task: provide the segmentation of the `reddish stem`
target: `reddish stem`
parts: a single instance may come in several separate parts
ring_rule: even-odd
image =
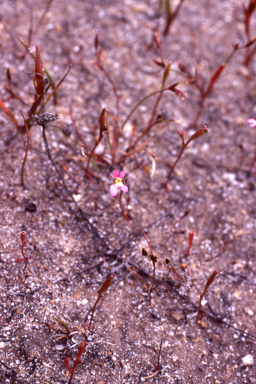
[[[193,244],[194,233],[192,230],[189,234],[188,248],[184,251],[184,255],[187,257],[189,256],[191,248]]]
[[[25,124],[25,128],[27,137],[26,149],[24,158],[22,166],[21,175],[21,185],[24,186],[24,176],[25,166],[27,159],[29,147],[29,132],[28,128],[27,123],[23,114],[21,110],[20,112],[23,118]]]

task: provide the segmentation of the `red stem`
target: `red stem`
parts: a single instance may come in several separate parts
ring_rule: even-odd
[[[28,154],[29,146],[29,132],[28,128],[27,123],[23,114],[22,111],[20,111],[25,123],[25,127],[27,138],[26,149],[24,158],[22,166],[21,175],[21,185],[24,186],[24,174],[25,166]]]

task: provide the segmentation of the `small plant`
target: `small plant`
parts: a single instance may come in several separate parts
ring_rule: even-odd
[[[89,330],[91,330],[91,326],[94,315],[96,308],[96,307],[98,303],[102,297],[104,292],[106,292],[109,287],[110,287],[115,276],[116,275],[110,275],[105,281],[101,287],[98,291],[98,297],[95,303],[93,308],[92,313],[90,320],[89,326]]]
[[[185,257],[188,257],[190,254],[191,249],[193,244],[194,232],[192,231],[189,232],[188,247],[184,252]]]
[[[151,307],[152,306],[151,299],[151,295],[152,291],[158,287],[160,285],[155,286],[155,267],[157,260],[157,256],[154,255],[148,239],[144,231],[142,229],[142,232],[148,244],[150,253],[148,255],[147,249],[143,247],[141,252],[142,254],[142,256],[149,258],[152,263],[153,267],[153,273],[151,283],[149,286],[138,274],[128,267],[126,268],[137,277],[140,279],[143,284],[145,290],[147,291],[150,303]]]
[[[174,170],[174,169],[181,158],[182,155],[184,151],[190,142],[200,137],[204,134],[208,132],[209,132],[209,130],[205,124],[204,128],[197,131],[185,142],[184,135],[182,131],[180,131],[178,132],[182,142],[182,146],[179,154],[173,165],[170,166],[170,170],[168,174],[167,179],[168,180],[170,179]]]
[[[197,323],[200,323],[202,319],[203,315],[202,307],[201,303],[203,298],[208,291],[208,289],[213,282],[218,273],[219,274],[223,275],[224,273],[225,275],[225,271],[223,272],[214,271],[208,279],[203,292],[200,296],[199,303],[198,314],[197,319]]]
[[[21,236],[20,234],[21,240],[21,248],[22,258],[19,258],[15,260],[16,263],[25,262],[24,269],[24,273],[26,270],[28,261],[28,257],[26,256],[25,255],[24,248],[26,244],[26,232],[21,232]]]
[[[78,352],[76,356],[76,359],[74,364],[72,368],[70,365],[70,361],[71,361],[70,357],[66,357],[64,361],[64,364],[66,368],[70,373],[71,374],[70,377],[68,384],[71,384],[72,379],[74,374],[74,372],[79,363],[81,363],[81,357],[85,349],[86,345],[86,341],[83,341],[80,346]]]
[[[104,108],[103,108],[99,118],[99,126],[100,130],[99,132],[99,136],[92,150],[91,151],[89,156],[88,159],[86,170],[88,172],[91,159],[95,150],[103,138],[105,132],[106,134],[107,132],[107,121],[105,116],[106,115],[104,114],[109,112]]]
[[[142,255],[147,257],[151,260],[153,267],[153,272],[151,284],[149,288],[149,294],[150,296],[154,288],[155,278],[155,267],[157,260],[157,256],[154,255],[148,239],[144,231],[142,229],[142,232],[148,244],[149,250],[150,251],[149,256],[145,248],[142,248]]]
[[[170,265],[170,261],[167,257],[165,260],[165,264],[168,269],[181,281],[183,281],[183,278],[179,274],[175,268],[171,263]]]
[[[25,282],[28,275],[26,273],[27,266],[29,258],[32,258],[25,255],[24,248],[26,244],[26,232],[22,231],[20,236],[21,238],[21,249],[22,257],[14,260],[16,263],[20,263],[25,262],[23,270],[24,276],[24,281],[22,282]]]
[[[162,345],[162,340],[161,338],[159,350],[156,350],[156,348],[143,344],[144,347],[152,349],[155,353],[157,357],[157,366],[155,372],[153,374],[143,378],[145,379],[143,380],[149,379],[155,376],[159,373],[161,368],[160,365],[160,361]]]
[[[68,322],[66,322],[63,320],[59,318],[57,318],[57,321],[60,326],[63,327],[68,335],[72,332],[71,331],[67,323]]]

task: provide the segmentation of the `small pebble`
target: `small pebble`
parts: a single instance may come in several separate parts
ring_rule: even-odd
[[[245,308],[244,311],[247,315],[252,316],[250,317],[254,316],[254,312],[249,308]]]
[[[55,346],[56,350],[61,351],[65,349],[65,346],[63,345],[57,345]]]
[[[243,357],[242,360],[242,364],[245,365],[249,366],[254,364],[254,359],[252,355],[247,355]]]
[[[174,363],[178,361],[178,356],[175,354],[173,354],[172,357],[172,359]]]
[[[179,310],[172,310],[171,312],[171,316],[176,320],[178,321],[186,319],[185,318],[185,316],[183,312]]]

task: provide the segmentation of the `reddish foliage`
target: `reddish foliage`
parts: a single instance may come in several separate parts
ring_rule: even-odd
[[[86,341],[83,341],[80,346],[78,352],[76,356],[76,359],[74,364],[73,367],[70,367],[70,361],[71,361],[70,357],[66,357],[64,361],[64,364],[66,368],[71,374],[68,384],[71,384],[71,381],[73,377],[74,372],[78,364],[81,363],[81,357],[85,349],[86,345]]]
[[[209,286],[213,283],[214,280],[218,273],[219,274],[225,274],[225,270],[224,272],[214,271],[208,279],[203,292],[200,296],[199,305],[197,320],[197,322],[201,321],[203,314],[201,308],[201,303],[203,298],[208,291]]]
[[[40,53],[38,46],[36,46],[36,56],[34,69],[33,80],[35,89],[37,94],[40,95],[44,92],[44,74],[43,63],[41,58]]]
[[[189,238],[188,247],[184,252],[184,254],[186,257],[189,256],[191,248],[193,244],[194,233],[192,230],[189,234]]]

